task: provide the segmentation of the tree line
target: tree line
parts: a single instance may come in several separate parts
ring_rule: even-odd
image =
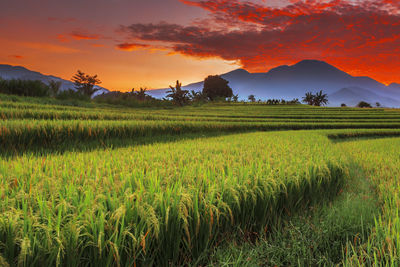
[[[218,75],[210,75],[204,79],[203,88],[201,91],[187,90],[183,89],[181,83],[177,80],[175,86],[169,86],[166,97],[161,100],[148,95],[146,88],[141,88],[137,90],[133,89],[129,92],[112,91],[107,93],[99,94],[94,100],[98,102],[113,104],[135,105],[139,103],[146,103],[149,105],[170,104],[182,106],[193,103],[198,103],[216,101],[239,102],[239,96],[234,94],[227,80]],[[74,89],[71,88],[67,90],[61,91],[61,81],[50,80],[48,84],[38,80],[21,80],[17,79],[7,80],[0,79],[0,93],[13,94],[24,96],[53,97],[61,99],[71,99],[90,100],[96,92],[102,89],[97,86],[102,83],[97,75],[90,75],[78,70],[71,79],[74,85]],[[328,96],[321,89],[318,93],[307,92],[301,102],[314,106],[324,106],[328,104]],[[270,105],[291,105],[302,104],[298,99],[287,100],[283,99],[269,99],[265,101],[258,99],[257,101],[255,95],[248,95],[248,102],[265,104]],[[356,107],[364,108],[373,107],[369,103],[362,101]],[[375,106],[380,107],[380,103],[378,101]],[[347,105],[343,104],[340,106],[344,107]]]

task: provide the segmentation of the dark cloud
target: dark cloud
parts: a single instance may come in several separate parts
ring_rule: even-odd
[[[324,1],[313,0],[301,1],[279,8],[273,8],[252,3],[232,0],[198,1],[180,0],[186,4],[200,7],[209,11],[211,15],[209,19],[196,22],[189,26],[185,26],[163,22],[156,24],[134,24],[122,27],[124,32],[128,33],[131,39],[149,42],[161,42],[176,52],[197,57],[218,57],[228,60],[238,60],[245,68],[255,71],[263,71],[272,66],[283,63],[290,63],[307,58],[312,58],[326,60],[355,73],[376,74],[381,80],[386,80],[393,76],[393,68],[400,70],[398,63],[400,59],[400,11],[398,1],[385,0],[379,1],[365,1],[356,3],[342,0]],[[391,71],[387,72],[389,67]]]

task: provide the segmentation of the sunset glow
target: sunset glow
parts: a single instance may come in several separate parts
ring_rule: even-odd
[[[304,59],[314,59],[323,60],[353,75],[370,77],[387,84],[400,81],[400,2],[396,0],[354,1],[349,0],[255,1],[225,0],[162,0],[138,1],[118,0],[62,1],[41,0],[37,1],[17,0],[13,1],[1,1],[0,6],[0,64],[22,65],[32,70],[69,79],[78,68],[100,76],[103,86],[112,90],[129,90],[134,87],[165,88],[179,78],[184,84],[198,81],[210,74],[218,74],[242,67],[251,72],[263,72],[282,64],[292,64]]]

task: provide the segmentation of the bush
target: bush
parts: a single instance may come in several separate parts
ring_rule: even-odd
[[[0,93],[24,96],[43,97],[51,95],[50,88],[46,84],[39,80],[26,80],[16,79],[6,80],[0,79]]]
[[[357,105],[357,107],[362,108],[372,108],[371,104],[364,101],[360,101]]]
[[[120,105],[130,107],[153,107],[172,106],[172,102],[164,100],[160,100],[152,97],[146,94],[141,94],[136,91],[132,90],[131,92],[124,92],[114,91],[96,96],[93,100],[97,103],[109,104],[114,105]]]
[[[90,101],[90,96],[85,95],[79,92],[72,89],[68,89],[61,92],[56,96],[57,99],[64,100],[77,100],[86,101]]]

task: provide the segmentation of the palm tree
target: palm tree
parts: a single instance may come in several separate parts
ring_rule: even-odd
[[[314,105],[314,96],[311,92],[307,92],[303,98],[302,97],[302,102],[307,103],[309,105]]]
[[[141,88],[137,91],[134,90],[134,87],[131,92],[137,100],[142,101],[146,100],[147,94],[146,95],[147,88]]]
[[[317,93],[314,97],[314,105],[317,106],[321,106],[321,105],[323,106],[327,104],[328,102],[328,98],[326,93],[325,95],[321,89],[320,92]]]
[[[180,106],[182,106],[188,102],[189,101],[188,92],[189,94],[188,90],[182,90],[181,83],[177,80],[175,88],[171,86],[169,91],[167,91],[168,95],[165,97],[170,98],[172,98],[172,101],[176,104]]]

